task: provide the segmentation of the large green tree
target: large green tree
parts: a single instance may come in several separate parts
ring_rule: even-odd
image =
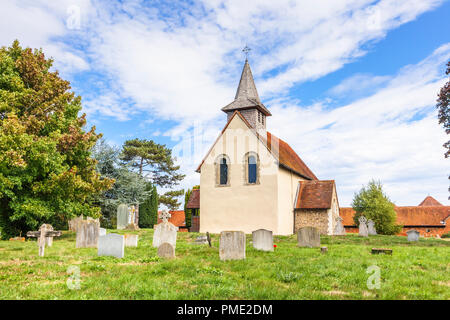
[[[437,101],[438,115],[438,120],[439,124],[442,124],[445,129],[446,134],[450,134],[450,79],[440,90]],[[445,156],[446,158],[450,156],[450,141],[448,141],[443,145],[446,149]],[[450,60],[447,64],[446,75],[450,77]]]
[[[122,203],[129,204],[138,204],[143,202],[149,197],[151,192],[147,188],[148,182],[131,168],[122,164],[119,159],[120,149],[109,145],[104,139],[100,139],[97,143],[93,150],[93,156],[97,161],[97,171],[105,178],[115,179],[115,182],[112,188],[97,196],[97,203],[100,205],[102,213],[102,225],[106,227],[113,228],[115,225],[116,214],[118,205]],[[141,211],[139,213],[141,220],[142,218]]]
[[[157,224],[158,212],[158,199],[157,188],[148,181],[146,190],[150,193],[145,200],[140,204],[139,209],[139,226],[142,228],[153,228],[154,225]]]
[[[395,206],[383,191],[381,183],[373,180],[368,183],[368,185],[363,187],[359,192],[354,195],[352,206],[356,213],[353,218],[356,225],[359,225],[358,217],[363,216],[374,221],[377,233],[382,234],[390,235],[398,233],[401,229],[401,226],[396,224],[397,216],[394,208]]]
[[[175,166],[175,159],[173,158],[171,149],[162,144],[158,144],[151,140],[141,139],[126,140],[120,157],[123,163],[136,169],[140,176],[144,177],[150,180],[153,185],[161,187],[172,187],[178,184],[185,176],[179,172],[180,166]],[[169,209],[173,210],[177,209],[180,205],[178,198],[184,194],[184,190],[171,190],[159,195],[159,203],[166,205]]]
[[[51,71],[53,59],[46,59],[42,50],[23,49],[15,40],[11,47],[0,48],[0,223],[3,237],[15,235],[37,228],[43,223],[50,223],[57,227],[63,227],[68,219],[81,214],[94,217],[100,217],[100,208],[92,205],[93,196],[109,188],[114,182],[109,178],[102,179],[96,171],[96,161],[91,158],[91,149],[101,135],[95,133],[95,126],[85,132],[86,119],[84,114],[79,116],[81,109],[81,98],[70,91],[70,83],[60,78],[57,71]]]

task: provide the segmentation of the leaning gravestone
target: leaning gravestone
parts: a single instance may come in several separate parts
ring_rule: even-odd
[[[157,253],[159,257],[171,259],[171,258],[175,258],[175,250],[173,246],[169,243],[165,242],[166,243],[162,243],[158,248],[158,249]]]
[[[203,244],[207,244],[209,243],[208,240],[207,236],[200,236],[198,237],[197,237],[193,243],[193,244],[197,244],[201,245]]]
[[[252,232],[252,237],[253,247],[258,250],[267,251],[274,251],[273,242],[273,235],[272,231],[264,229],[260,229]]]
[[[128,247],[137,247],[138,245],[138,235],[128,234],[127,234],[123,237],[125,237],[125,246]]]
[[[83,215],[78,216],[80,217],[76,217],[70,220],[69,223],[69,231],[77,232],[79,226],[83,221]]]
[[[126,204],[120,204],[117,209],[117,229],[125,229],[128,224],[128,214],[129,216],[128,207]]]
[[[84,220],[79,224],[76,236],[76,248],[97,247],[97,244],[99,235],[100,223],[98,219],[93,219],[89,217],[85,220]]]
[[[371,235],[377,235],[377,234],[375,226],[375,222],[373,220],[369,219],[367,223],[368,230],[368,234]]]
[[[336,218],[336,222],[334,230],[333,235],[346,235],[346,232],[342,222],[344,220],[339,216],[337,217]]]
[[[124,258],[124,251],[125,243],[124,236],[112,233],[102,236],[98,237],[98,256],[113,256],[119,258]]]
[[[153,247],[158,247],[162,244],[166,242],[171,244],[175,249],[176,245],[177,234],[178,228],[168,221],[171,215],[167,211],[163,211],[160,216],[163,221],[159,224],[154,227],[153,243]]]
[[[316,247],[320,247],[320,234],[317,228],[308,226],[309,227],[303,227],[299,229],[297,233],[298,243],[298,247],[307,247],[311,248]]]
[[[245,259],[246,255],[245,253],[246,245],[246,240],[244,232],[240,231],[224,231],[220,233],[219,254],[220,260],[238,260]]]
[[[419,240],[420,234],[417,230],[410,230],[406,232],[407,234],[407,240],[411,242],[417,241]]]
[[[359,222],[359,236],[368,237],[369,232],[368,229],[367,224],[367,220],[364,216],[360,216],[358,220]]]

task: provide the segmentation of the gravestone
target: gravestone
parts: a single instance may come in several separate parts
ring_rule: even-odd
[[[45,238],[46,245],[49,247],[51,247],[53,243],[53,236],[49,236]],[[47,224],[47,231],[54,231],[53,227],[49,224]]]
[[[100,223],[98,219],[93,219],[88,216],[87,220],[83,220],[78,226],[76,237],[76,248],[97,247],[97,244],[99,236]]]
[[[200,244],[200,245],[204,244],[208,244],[208,240],[207,236],[201,236],[197,237],[193,243],[194,244]]]
[[[110,233],[103,236],[98,237],[98,256],[113,256],[119,258],[124,258],[124,251],[125,243],[124,236],[118,234]]]
[[[128,206],[125,204],[120,204],[117,209],[117,229],[122,230],[120,229],[125,229],[128,224]]]
[[[367,220],[364,216],[360,216],[358,220],[359,222],[359,236],[368,237],[369,232],[368,234]]]
[[[274,251],[273,240],[273,235],[272,231],[264,229],[260,229],[252,232],[252,237],[253,247],[258,250],[267,251]]]
[[[369,219],[367,223],[368,230],[368,234],[371,235],[377,235],[377,234],[375,226],[375,222],[373,220]]]
[[[336,216],[336,221],[334,230],[333,235],[346,235],[346,233],[345,229],[343,225],[343,220],[339,215],[337,218]]]
[[[104,228],[99,228],[99,236],[103,236],[106,235],[107,230]]]
[[[388,248],[372,248],[371,253],[374,254],[385,254],[392,255],[392,249]]]
[[[159,257],[166,258],[170,259],[175,258],[175,250],[173,246],[169,243],[165,242],[158,247],[158,249],[157,253]]]
[[[77,232],[78,226],[82,223],[83,219],[83,215],[78,216],[80,217],[76,217],[70,220],[69,221],[69,231]]]
[[[245,252],[246,246],[246,242],[245,233],[241,231],[224,231],[220,233],[219,254],[220,260],[238,260],[245,259],[246,255]]]
[[[176,249],[176,244],[177,234],[178,228],[168,221],[171,215],[167,211],[163,211],[160,215],[160,217],[163,221],[159,224],[154,227],[153,243],[153,247],[158,247],[162,244],[166,242],[171,244]]]
[[[50,225],[46,224],[44,224],[40,227],[39,231],[31,231],[27,232],[27,237],[34,237],[38,238],[39,254],[39,256],[44,256],[45,250],[45,246],[47,242],[47,237],[61,236],[61,231],[54,231],[52,227],[51,230],[48,229]]]
[[[322,254],[323,253],[328,253],[328,248],[325,246],[324,246],[320,248]]]
[[[303,227],[299,229],[297,233],[298,247],[307,247],[311,248],[316,247],[320,247],[320,234],[318,229],[314,227],[309,226],[307,227]]]
[[[138,245],[138,235],[128,234],[127,234],[123,237],[125,237],[125,246],[128,247],[137,247]]]
[[[410,230],[406,232],[407,234],[407,240],[411,242],[414,242],[419,240],[420,234],[417,230]]]

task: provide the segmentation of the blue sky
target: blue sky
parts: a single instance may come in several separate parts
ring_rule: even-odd
[[[9,45],[17,37],[23,46],[40,47],[55,60],[55,66],[63,77],[71,81],[74,91],[82,97],[89,124],[97,127],[109,143],[119,145],[129,138],[147,138],[174,147],[183,171],[187,176],[181,187],[188,187],[198,183],[199,175],[193,170],[225,124],[226,116],[219,109],[233,100],[244,60],[241,50],[247,43],[252,49],[249,59],[260,96],[273,115],[267,122],[268,129],[290,144],[320,179],[336,179],[340,206],[349,206],[354,192],[373,178],[381,180],[390,198],[398,205],[416,205],[429,194],[447,205],[449,161],[443,158],[442,144],[447,138],[437,123],[435,106],[436,94],[445,81],[444,67],[450,56],[450,1],[432,0],[367,1],[363,0],[321,1],[169,1],[115,1],[81,0],[77,1],[7,0],[0,4],[0,45]],[[195,143],[195,153],[187,157],[180,150]]]

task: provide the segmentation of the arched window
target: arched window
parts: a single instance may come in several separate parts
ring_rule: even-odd
[[[224,158],[221,158],[219,163],[220,167],[220,185],[226,185],[228,182],[228,168],[227,159],[223,157]]]
[[[257,161],[255,156],[254,155],[250,155],[248,158],[248,183],[256,183],[257,179]]]

